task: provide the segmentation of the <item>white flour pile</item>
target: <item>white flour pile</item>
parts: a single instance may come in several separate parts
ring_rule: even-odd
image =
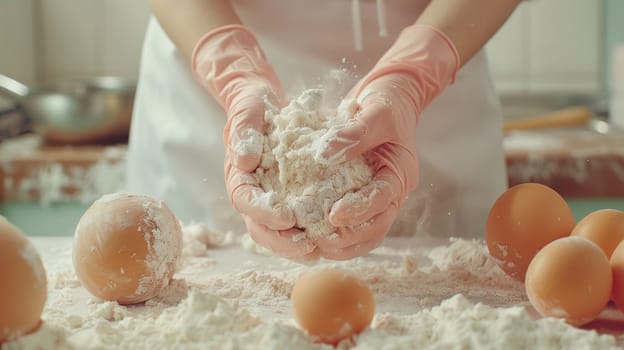
[[[365,160],[361,158],[330,165],[322,164],[315,159],[322,145],[336,135],[336,127],[345,124],[353,114],[355,104],[341,106],[337,109],[325,108],[323,101],[323,90],[305,90],[300,96],[279,112],[268,110],[265,117],[265,123],[267,135],[264,139],[263,153],[260,166],[256,172],[257,179],[268,195],[265,199],[272,206],[285,206],[293,210],[299,228],[303,229],[308,236],[323,236],[331,234],[334,230],[325,217],[333,203],[345,194],[358,189],[370,182],[372,173]],[[339,161],[340,155],[335,155],[331,158]]]
[[[42,255],[50,283],[49,300],[43,315],[44,326],[37,332],[2,346],[2,350],[11,349],[258,349],[333,349],[314,342],[295,326],[288,299],[294,281],[306,267],[273,257],[250,252],[229,235],[212,232],[199,225],[185,226],[185,243],[183,263],[172,284],[156,298],[138,306],[121,306],[116,303],[93,300],[80,286],[71,269],[71,242],[57,243]],[[570,326],[560,320],[536,318],[528,303],[522,285],[501,272],[487,254],[484,244],[476,241],[452,240],[432,250],[428,242],[396,238],[366,257],[344,262],[321,262],[351,270],[371,287],[376,299],[376,315],[370,327],[354,340],[341,342],[340,349],[616,349],[616,337]],[[50,243],[34,241],[37,248]],[[200,244],[204,249],[189,248]],[[214,244],[225,246],[208,247]]]
[[[151,229],[151,232],[143,232],[144,238],[147,244],[148,253],[145,259],[145,265],[149,274],[140,280],[134,295],[143,295],[149,292],[162,281],[160,286],[156,287],[158,290],[166,288],[167,277],[176,268],[175,266],[182,251],[181,227],[177,219],[173,214],[165,205],[163,201],[154,201],[150,199],[143,202],[143,207],[145,214],[143,221],[144,226],[147,230]]]

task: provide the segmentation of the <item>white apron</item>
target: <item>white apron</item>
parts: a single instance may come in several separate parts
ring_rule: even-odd
[[[166,201],[183,223],[202,222],[213,229],[245,232],[242,220],[232,208],[225,191],[223,166],[224,152],[222,133],[226,118],[220,107],[194,79],[188,60],[177,50],[156,21],[152,18],[145,39],[128,152],[127,190],[152,196]],[[502,114],[489,75],[485,54],[480,52],[460,70],[455,83],[438,96],[422,114],[417,132],[417,148],[420,164],[420,187],[410,195],[391,231],[391,235],[483,237],[487,213],[495,199],[507,187],[502,146]],[[386,1],[381,11],[376,1],[318,0],[240,0],[233,3],[243,22],[255,32],[282,82],[285,92],[296,95],[303,88],[316,87],[332,69],[345,68],[352,74],[353,81],[367,73],[404,27],[413,23],[428,1],[400,0]],[[387,37],[382,37],[379,32],[387,29]],[[362,51],[355,50],[361,44]]]

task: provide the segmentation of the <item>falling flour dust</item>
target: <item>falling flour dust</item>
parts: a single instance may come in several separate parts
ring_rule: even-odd
[[[331,235],[333,230],[326,217],[332,204],[344,195],[360,188],[371,181],[372,171],[363,157],[345,161],[340,159],[340,155],[333,155],[329,160],[319,161],[319,152],[328,141],[336,138],[337,128],[347,123],[355,111],[355,102],[347,102],[334,109],[325,106],[323,95],[324,91],[320,89],[311,89],[305,91],[279,112],[269,107],[265,116],[265,128],[267,135],[264,139],[264,146],[260,165],[256,172],[256,176],[261,186],[267,194],[263,199],[272,207],[287,207],[293,211],[297,224],[310,237]]]
[[[332,347],[316,343],[297,327],[290,310],[289,295],[295,280],[308,267],[257,252],[237,237],[212,231],[199,224],[184,226],[183,259],[172,283],[156,297],[142,304],[126,307],[113,302],[96,300],[84,291],[71,268],[71,240],[46,250],[42,255],[49,279],[49,298],[42,317],[42,326],[37,332],[1,345],[2,350],[75,349],[332,349]],[[338,349],[587,349],[617,349],[616,336],[573,327],[561,320],[537,317],[527,300],[522,284],[504,275],[490,257],[483,242],[453,239],[432,245],[410,239],[395,239],[367,256],[344,262],[318,262],[350,270],[369,285],[375,296],[376,314],[370,327],[358,336],[340,343]]]

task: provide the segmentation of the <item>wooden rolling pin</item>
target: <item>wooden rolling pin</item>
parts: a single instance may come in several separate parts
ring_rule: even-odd
[[[522,130],[548,128],[559,127],[566,127],[587,125],[591,118],[592,114],[591,110],[583,106],[576,106],[559,110],[545,114],[533,117],[521,118],[504,122],[504,132],[506,133],[512,130]]]

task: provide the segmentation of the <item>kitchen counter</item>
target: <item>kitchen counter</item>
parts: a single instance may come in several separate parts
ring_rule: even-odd
[[[248,241],[225,235],[216,246],[205,246],[206,237],[216,235],[188,225],[185,229],[184,254],[171,286],[154,299],[142,304],[126,306],[93,298],[80,284],[73,270],[71,237],[35,237],[32,241],[42,258],[48,277],[48,299],[43,314],[43,325],[40,330],[17,341],[14,348],[32,349],[56,344],[55,348],[70,349],[234,348],[247,349],[310,349],[329,350],[334,348],[312,343],[295,324],[290,306],[290,292],[297,276],[314,266],[299,265],[264,253]],[[361,258],[342,262],[320,261],[321,265],[343,268],[355,274],[370,287],[375,297],[375,317],[370,327],[356,340],[360,349],[403,348],[477,348],[482,349],[547,347],[553,349],[613,348],[622,341],[622,312],[606,307],[597,320],[579,329],[554,320],[539,317],[528,301],[522,284],[510,278],[497,268],[482,242],[461,240],[389,238],[382,247]]]
[[[513,185],[527,182],[538,182],[549,186],[565,197],[585,198],[590,197],[624,197],[624,131],[614,130],[606,134],[602,134],[586,129],[555,129],[535,131],[514,131],[506,136],[504,142],[509,185]]]
[[[0,143],[0,198],[0,202],[17,201],[38,201],[42,202],[61,201],[74,201],[78,200],[88,202],[106,193],[113,192],[120,189],[123,184],[125,172],[125,161],[126,145],[99,145],[59,146],[43,145],[40,138],[34,135],[27,135]]]
[[[613,198],[624,197],[624,131],[618,131],[602,134],[584,129],[561,129],[536,131],[515,131],[506,136],[504,142],[509,185],[527,182],[538,182],[550,186],[565,197],[588,198],[602,197]],[[88,202],[103,194],[121,189],[124,175],[126,145],[52,146],[41,145],[41,140],[31,134],[0,143],[0,201],[73,201],[78,200]]]

